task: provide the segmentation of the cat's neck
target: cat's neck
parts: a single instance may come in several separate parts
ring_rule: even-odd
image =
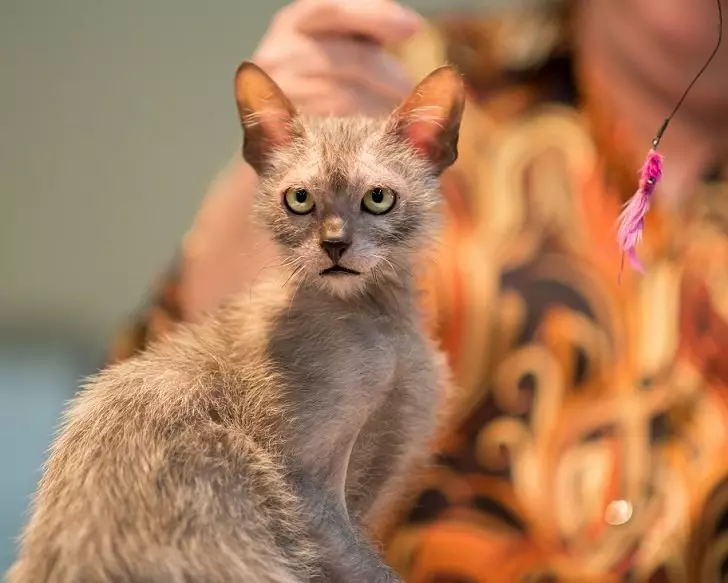
[[[312,302],[325,306],[338,306],[354,313],[410,319],[416,315],[416,288],[414,279],[410,273],[403,272],[395,276],[385,277],[367,282],[362,289],[352,293],[339,293],[312,282],[302,282],[298,287],[294,284],[291,288],[295,295],[292,299],[294,303],[298,301]]]

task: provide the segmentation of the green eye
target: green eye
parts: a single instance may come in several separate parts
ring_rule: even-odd
[[[362,200],[362,209],[372,214],[381,215],[390,211],[393,207],[396,201],[396,195],[392,190],[386,187],[374,187],[367,191]]]
[[[312,196],[306,189],[294,187],[287,190],[284,196],[284,201],[288,209],[295,214],[304,215],[310,213],[314,207],[314,201]]]

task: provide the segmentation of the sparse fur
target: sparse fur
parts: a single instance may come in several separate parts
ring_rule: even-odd
[[[417,311],[412,271],[415,259],[433,237],[439,217],[438,168],[393,131],[392,120],[297,118],[279,123],[262,111],[242,122],[250,124],[285,123],[291,139],[257,153],[261,178],[255,210],[279,243],[285,257],[280,271],[250,293],[243,294],[200,325],[184,326],[142,354],[100,373],[79,393],[54,444],[9,583],[206,583],[381,582],[398,580],[362,534],[402,489],[404,476],[421,461],[434,428],[440,385],[446,377],[444,360],[426,336]],[[323,229],[346,229],[352,244],[342,262],[362,275],[326,278],[319,273],[332,263],[319,246]],[[398,195],[396,207],[384,216],[367,215],[359,209],[363,192],[376,184],[392,188]],[[293,186],[306,187],[316,199],[316,213],[294,216],[282,204],[282,192]]]

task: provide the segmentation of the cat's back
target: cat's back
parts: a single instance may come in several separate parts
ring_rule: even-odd
[[[312,553],[303,542],[303,528],[294,518],[300,515],[297,499],[290,493],[274,443],[264,435],[256,435],[254,425],[265,426],[265,416],[255,411],[260,395],[251,395],[256,368],[234,361],[232,343],[224,322],[214,318],[208,325],[181,330],[146,353],[104,371],[90,381],[68,411],[66,422],[55,443],[39,487],[32,518],[23,540],[20,560],[9,575],[9,583],[40,581],[210,581],[240,580],[242,573],[260,582],[289,580],[275,574],[286,572],[291,564],[304,571]],[[268,562],[266,575],[254,572]],[[249,365],[257,358],[251,353]]]

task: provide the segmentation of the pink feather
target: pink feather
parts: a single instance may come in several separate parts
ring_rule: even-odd
[[[644,269],[636,254],[636,246],[641,239],[644,226],[644,219],[650,207],[651,199],[662,176],[663,157],[655,149],[651,149],[641,170],[638,190],[624,206],[618,218],[617,239],[622,255],[622,264],[620,268],[620,277],[623,267],[624,256],[627,255],[633,269],[643,274]]]

